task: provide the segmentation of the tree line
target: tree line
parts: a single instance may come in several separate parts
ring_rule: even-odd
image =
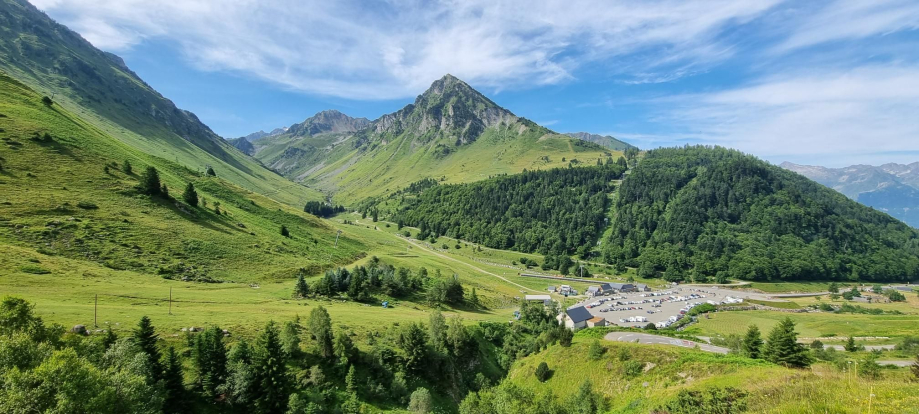
[[[293,294],[294,298],[306,298],[315,296],[328,297],[345,297],[356,302],[369,302],[375,300],[374,295],[383,295],[394,298],[422,298],[431,305],[449,304],[455,306],[466,304],[476,307],[481,305],[474,287],[467,300],[465,290],[457,277],[442,277],[440,269],[436,269],[432,278],[426,268],[422,267],[416,271],[402,267],[396,268],[383,262],[374,255],[367,265],[354,266],[351,270],[340,268],[327,270],[322,277],[309,284],[305,280],[305,275],[301,271],[298,275]]]
[[[408,187],[421,189],[418,193],[398,195],[398,205],[392,213],[392,219],[400,224],[420,228],[419,239],[441,236],[457,238],[495,248],[556,255],[577,253],[584,255],[590,250],[605,225],[610,193],[614,190],[613,180],[620,179],[625,170],[624,163],[617,163],[609,159],[604,165],[576,168],[561,168],[544,171],[525,171],[520,174],[501,176],[474,183],[442,185],[430,180]]]
[[[359,337],[345,328],[335,329],[326,308],[315,305],[304,322],[299,317],[281,324],[271,321],[255,334],[252,343],[246,338],[235,338],[216,325],[199,332],[187,331],[184,338],[169,339],[161,337],[150,318],[142,317],[134,329],[117,335],[108,328],[103,334],[67,333],[61,325],[47,325],[34,313],[33,305],[19,298],[5,297],[0,305],[0,412],[184,413],[195,412],[286,413],[365,413],[369,405],[406,407],[421,414],[434,411],[436,394],[455,407],[468,392],[484,390],[501,380],[513,361],[559,342],[568,347],[573,334],[553,320],[556,309],[524,306],[520,324],[484,323],[468,326],[458,317],[448,318],[434,309],[427,321],[395,323],[366,334],[363,338],[366,347],[358,348],[353,341]]]
[[[641,277],[662,277],[670,281],[711,279],[722,281],[731,278],[747,280],[857,280],[904,281],[919,278],[919,233],[894,218],[848,199],[834,191],[798,175],[737,151],[716,147],[682,147],[650,150],[621,186],[616,204],[617,213],[609,239],[604,242],[603,257],[607,263],[636,267]]]

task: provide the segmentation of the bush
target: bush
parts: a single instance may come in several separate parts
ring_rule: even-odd
[[[644,367],[644,363],[636,360],[629,360],[624,362],[623,367],[623,374],[627,377],[635,377],[639,375],[643,372]]]
[[[744,412],[747,407],[746,403],[747,393],[742,390],[731,387],[724,388],[711,388],[701,391],[681,390],[675,399],[664,408],[657,410],[673,414],[726,414]]]
[[[99,207],[95,204],[91,202],[85,201],[81,201],[77,203],[77,207],[84,209],[90,210],[93,209],[98,209]]]
[[[41,267],[37,265],[31,264],[27,264],[20,267],[20,271],[25,273],[36,274],[50,274],[50,271]]]
[[[432,412],[433,406],[432,396],[428,390],[424,388],[417,388],[411,395],[408,410],[413,413],[420,414],[426,414]]]
[[[545,382],[549,377],[550,371],[546,362],[544,361],[540,363],[535,371],[535,375],[537,379],[541,382]]]

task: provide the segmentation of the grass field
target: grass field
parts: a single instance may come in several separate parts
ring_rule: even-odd
[[[830,282],[776,282],[772,283],[764,282],[751,282],[745,287],[748,288],[758,290],[767,293],[810,293],[823,292],[827,291]]]
[[[905,413],[919,405],[919,389],[906,381],[907,369],[885,370],[881,379],[872,381],[850,376],[826,365],[818,365],[808,370],[789,369],[740,357],[714,355],[695,350],[655,345],[603,342],[606,351],[599,361],[591,361],[586,356],[590,340],[579,336],[570,348],[555,347],[517,362],[509,375],[509,381],[540,394],[549,393],[564,397],[575,394],[583,381],[589,378],[595,389],[605,395],[609,402],[608,412],[623,413],[647,413],[671,400],[682,389],[699,390],[709,387],[736,387],[749,392],[747,412],[764,413],[867,413],[869,404],[873,413]],[[631,359],[644,364],[644,371],[631,377],[624,373],[624,364],[618,356],[625,351]],[[545,360],[553,374],[545,383],[540,383],[534,375],[535,368]]]
[[[685,330],[686,333],[701,336],[711,336],[735,334],[742,336],[750,325],[757,325],[761,331],[767,333],[784,318],[789,317],[794,321],[800,336],[811,338],[833,336],[845,337],[850,336],[880,336],[899,337],[916,334],[919,330],[919,315],[882,315],[838,314],[821,312],[809,313],[792,313],[772,311],[737,311],[735,312],[718,312],[710,315],[710,319],[700,318],[698,322]]]

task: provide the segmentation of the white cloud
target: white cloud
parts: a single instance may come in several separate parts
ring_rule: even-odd
[[[697,134],[701,142],[733,147],[773,160],[783,157],[810,157],[825,164],[871,159],[872,154],[919,151],[919,66],[889,66],[861,67],[846,71],[814,70],[810,73],[791,73],[764,79],[750,86],[703,94],[682,95],[655,101],[662,110],[657,121],[672,127]],[[834,154],[830,157],[818,157],[822,154]]]
[[[576,0],[527,1],[459,0],[424,1],[396,0],[385,2],[297,0],[259,1],[255,0],[32,0],[35,5],[79,32],[98,47],[121,52],[149,38],[167,39],[177,45],[192,64],[201,69],[233,71],[261,78],[301,91],[358,99],[378,99],[410,97],[447,72],[479,85],[496,89],[526,85],[553,84],[574,79],[578,68],[587,63],[616,58],[616,68],[641,72],[640,81],[674,79],[725,59],[733,53],[730,45],[717,40],[725,28],[753,20],[783,0],[655,0],[642,3]]]
[[[912,30],[919,29],[919,4],[914,0],[838,0],[827,4],[816,12],[809,10],[800,10],[802,22],[785,41],[774,48],[775,52],[783,52],[833,41],[856,39],[879,35],[884,35],[903,30]]]

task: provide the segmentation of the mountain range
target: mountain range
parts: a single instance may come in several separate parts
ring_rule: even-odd
[[[354,118],[334,110],[321,112],[298,124],[266,134],[258,133],[233,140],[232,144],[284,176],[334,195],[338,202],[354,202],[367,197],[392,193],[422,179],[435,178],[447,182],[470,182],[501,174],[517,173],[527,169],[543,169],[568,165],[591,164],[619,155],[620,150],[599,145],[592,142],[553,132],[501,107],[459,79],[449,74],[435,82],[411,104],[398,111],[371,121],[364,118]],[[631,147],[610,137],[602,137],[607,145],[615,140],[618,149]]]
[[[578,132],[574,133],[566,133],[566,135],[586,141],[592,142],[613,150],[620,151],[624,151],[631,148],[638,149],[635,146],[608,135],[600,135],[583,132]]]
[[[796,164],[785,161],[780,167],[795,172],[833,189],[863,204],[888,213],[914,227],[919,228],[919,162],[908,164],[887,163],[879,166],[857,165],[841,168],[831,168]]]

